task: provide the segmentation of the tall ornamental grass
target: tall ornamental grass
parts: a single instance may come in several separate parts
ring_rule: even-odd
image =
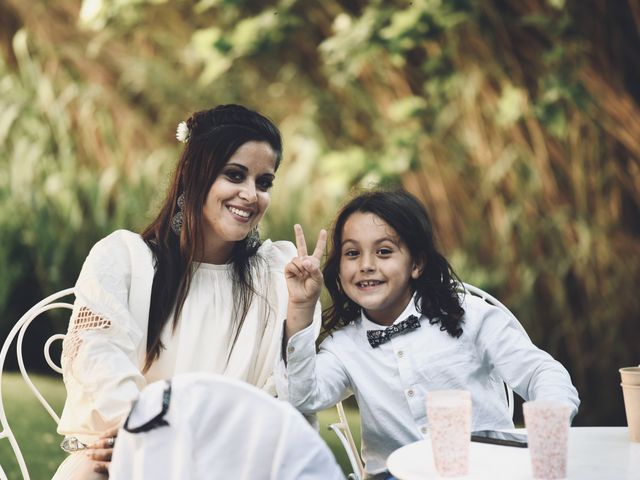
[[[118,227],[138,228],[148,220],[178,153],[173,137],[174,125],[191,111],[224,102],[241,102],[267,113],[280,125],[285,138],[285,157],[274,188],[272,205],[261,229],[264,236],[290,239],[292,223],[302,222],[311,244],[353,188],[372,185],[401,185],[417,195],[431,211],[442,247],[462,278],[490,291],[517,313],[534,342],[566,364],[583,400],[577,424],[623,424],[624,412],[616,368],[638,363],[640,300],[634,289],[640,282],[640,76],[640,8],[637,1],[565,0],[346,1],[298,2],[275,0],[267,3],[214,1],[181,3],[152,0],[61,0],[56,2],[8,0],[0,5],[4,28],[0,39],[4,60],[0,65],[0,174],[0,308],[4,332],[15,316],[40,296],[73,283],[82,259],[95,239]]]

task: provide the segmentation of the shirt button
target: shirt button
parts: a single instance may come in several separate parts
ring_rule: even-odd
[[[289,346],[287,349],[287,353],[290,354],[294,353],[295,351],[295,347],[293,346]]]
[[[407,395],[408,397],[412,397],[416,394],[415,393],[413,389],[409,389],[408,391],[407,389]]]
[[[403,358],[404,356],[404,351],[401,350],[397,352],[398,359],[399,358]]]
[[[420,430],[423,435],[427,434],[428,430],[426,426],[422,426],[421,428],[420,426]]]

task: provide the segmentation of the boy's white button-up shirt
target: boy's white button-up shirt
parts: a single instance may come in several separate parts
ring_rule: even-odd
[[[276,371],[276,385],[279,395],[287,399],[303,413],[311,413],[330,407],[354,393],[360,410],[362,435],[362,454],[368,476],[384,471],[388,455],[401,446],[422,439],[426,431],[426,392],[430,390],[453,389],[470,390],[472,399],[472,430],[514,428],[507,407],[503,380],[525,400],[543,399],[564,401],[573,407],[572,418],[577,412],[579,398],[566,369],[548,354],[533,344],[517,320],[479,298],[467,294],[462,304],[465,311],[462,336],[455,338],[441,330],[439,324],[433,325],[415,309],[413,298],[394,324],[412,315],[420,317],[420,327],[394,336],[387,342],[375,348],[370,347],[365,331],[386,328],[370,321],[364,314],[354,322],[334,333],[323,341],[316,356],[314,331],[311,326],[291,336],[287,345],[287,364],[281,361]]]

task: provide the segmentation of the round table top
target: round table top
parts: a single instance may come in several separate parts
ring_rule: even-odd
[[[594,480],[606,479],[611,480],[638,480],[640,476],[640,443],[630,442],[627,427],[571,427],[569,437],[567,479]],[[461,478],[474,479],[499,479],[528,480],[533,478],[528,449],[471,442],[469,464],[469,475]],[[390,472],[400,480],[421,480],[441,478],[436,474],[429,438],[401,447],[389,456],[387,463]]]

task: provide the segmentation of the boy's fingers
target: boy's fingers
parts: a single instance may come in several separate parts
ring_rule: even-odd
[[[286,268],[287,271],[296,276],[300,276],[304,274],[304,270],[302,262],[303,261],[298,258],[294,258],[288,265]]]
[[[307,257],[307,250],[306,243],[303,231],[301,225],[295,223],[294,229],[298,254],[299,257]]]
[[[312,258],[314,257],[307,257],[307,258],[303,260],[301,265],[304,269],[305,272],[309,274],[313,274],[314,272],[319,270],[319,266],[317,262]]]
[[[321,261],[323,256],[327,241],[327,233],[325,229],[321,229],[319,233],[318,239],[312,256]]]
[[[303,264],[308,275],[316,280],[321,280],[323,277],[318,260],[313,257],[308,257]]]

